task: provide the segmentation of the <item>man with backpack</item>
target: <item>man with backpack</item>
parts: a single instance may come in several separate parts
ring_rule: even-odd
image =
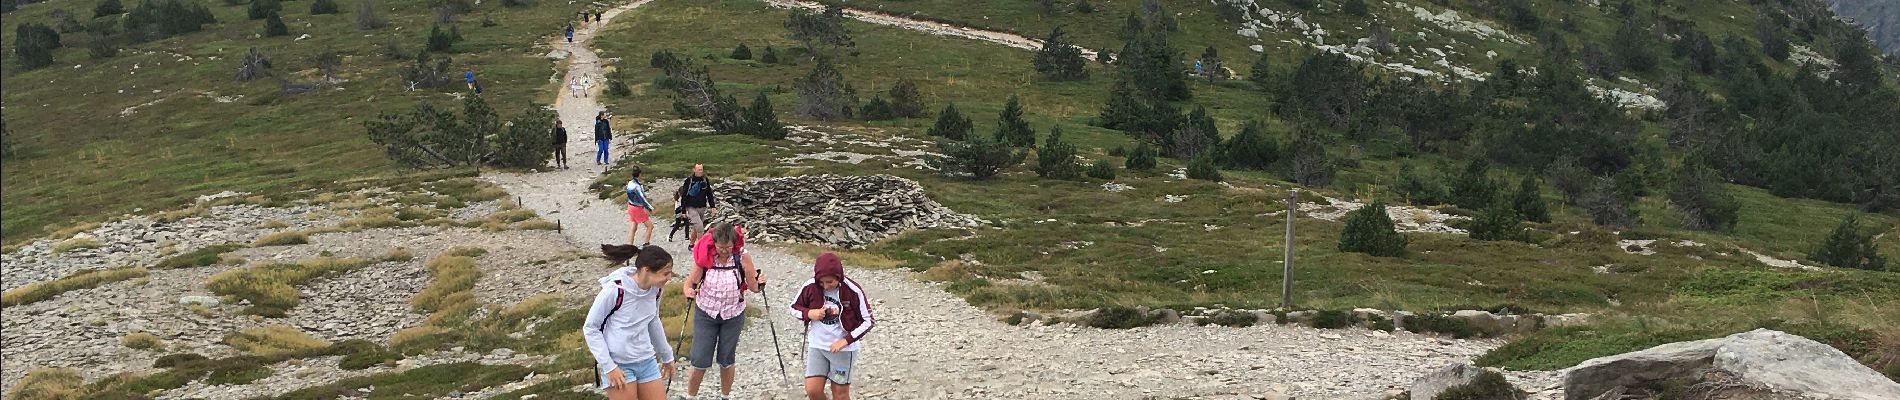
[[[557,168],[566,169],[567,167],[565,153],[568,140],[568,133],[564,126],[563,122],[557,118],[555,126],[553,130],[554,156],[554,161]]]
[[[690,223],[688,230],[689,242],[695,241],[704,230],[710,215],[717,212],[716,201],[710,181],[705,177],[703,164],[695,164],[693,168],[693,174],[684,180],[676,194],[675,199],[677,203],[683,206]]]

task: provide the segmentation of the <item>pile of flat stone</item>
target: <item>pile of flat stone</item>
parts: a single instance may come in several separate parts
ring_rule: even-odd
[[[988,222],[975,217],[958,213],[928,198],[920,185],[914,181],[889,175],[857,176],[815,175],[722,183],[718,189],[723,201],[719,220],[738,223],[746,229],[750,240],[814,244],[846,248],[861,248],[873,242],[915,229],[976,227]]]

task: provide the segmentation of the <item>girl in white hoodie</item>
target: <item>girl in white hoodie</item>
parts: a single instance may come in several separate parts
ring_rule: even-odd
[[[658,246],[638,247],[634,246],[602,245],[602,252],[612,265],[623,265],[632,259],[633,265],[620,267],[600,280],[601,289],[588,313],[583,328],[586,342],[600,372],[600,384],[611,400],[663,400],[666,388],[663,379],[670,378],[675,357],[668,344],[658,311],[661,289],[673,277],[671,255]]]

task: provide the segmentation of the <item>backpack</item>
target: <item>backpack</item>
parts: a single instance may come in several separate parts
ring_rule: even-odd
[[[603,322],[600,329],[603,333],[603,339],[607,321],[619,310],[624,302],[624,296],[625,292],[624,287],[620,285],[620,280],[614,280],[616,288],[616,300],[613,306],[607,314],[603,318]],[[595,386],[598,387],[603,384],[602,377],[605,371],[601,371],[596,363],[594,367],[595,371]],[[663,298],[663,287],[657,289],[656,297]]]
[[[687,188],[686,195],[695,197],[700,195],[702,189],[706,184],[704,180],[694,180],[690,179]]]
[[[736,269],[729,266],[723,266],[715,265],[716,251],[709,228],[708,232],[701,234],[692,247],[694,262],[697,267],[714,270]],[[733,252],[735,259],[743,252],[745,232],[742,226],[734,226],[735,231],[739,235],[735,239]],[[742,290],[745,286],[745,275],[740,271],[738,282]]]

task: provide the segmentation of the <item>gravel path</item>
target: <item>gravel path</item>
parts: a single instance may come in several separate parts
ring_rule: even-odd
[[[1237,328],[1173,325],[1124,330],[1103,330],[1065,325],[1014,327],[929,283],[918,282],[908,271],[851,269],[849,275],[869,293],[878,323],[864,343],[853,386],[855,392],[874,398],[1124,398],[1263,398],[1270,393],[1323,398],[1377,397],[1389,391],[1408,387],[1415,378],[1449,362],[1467,361],[1502,343],[1494,340],[1448,340],[1406,333],[1392,334],[1362,330],[1324,330],[1284,326]],[[802,398],[794,384],[802,375],[804,339],[799,323],[781,311],[794,288],[810,275],[810,261],[783,249],[762,245],[749,249],[767,277],[771,321],[751,320],[739,348],[741,371],[734,398]],[[522,205],[563,224],[567,238],[588,249],[600,243],[624,243],[627,228],[621,199],[600,200],[587,187],[602,171],[593,167],[545,172],[484,176],[522,198]],[[1033,41],[1013,35],[972,31],[871,13],[853,12],[853,18],[990,41],[1021,48],[1034,48]],[[590,97],[563,96],[556,106],[569,126],[586,126],[600,106]],[[597,57],[584,47],[600,24],[579,29],[567,74],[598,74]],[[569,143],[570,156],[584,165],[592,154],[591,142]],[[654,241],[682,255],[686,243],[666,241],[660,231]],[[646,2],[641,0],[605,12],[606,21]],[[782,349],[789,380],[778,374],[778,349]],[[773,5],[806,7],[804,3],[774,0]],[[668,213],[661,211],[655,223],[664,230]],[[666,193],[667,182],[654,184],[656,193]],[[777,327],[777,350],[769,330]],[[655,208],[666,211],[671,205],[664,201]]]
[[[1043,41],[1011,33],[981,30],[935,22],[912,19],[881,12],[846,7],[845,13],[848,17],[873,24],[884,25],[919,31],[936,35],[961,37],[995,43],[1010,47],[1032,51],[1042,48]],[[787,0],[765,0],[770,6],[781,8],[797,8],[811,10],[822,10],[826,5],[813,1]],[[1094,60],[1097,55],[1097,51],[1079,47],[1085,59]]]

